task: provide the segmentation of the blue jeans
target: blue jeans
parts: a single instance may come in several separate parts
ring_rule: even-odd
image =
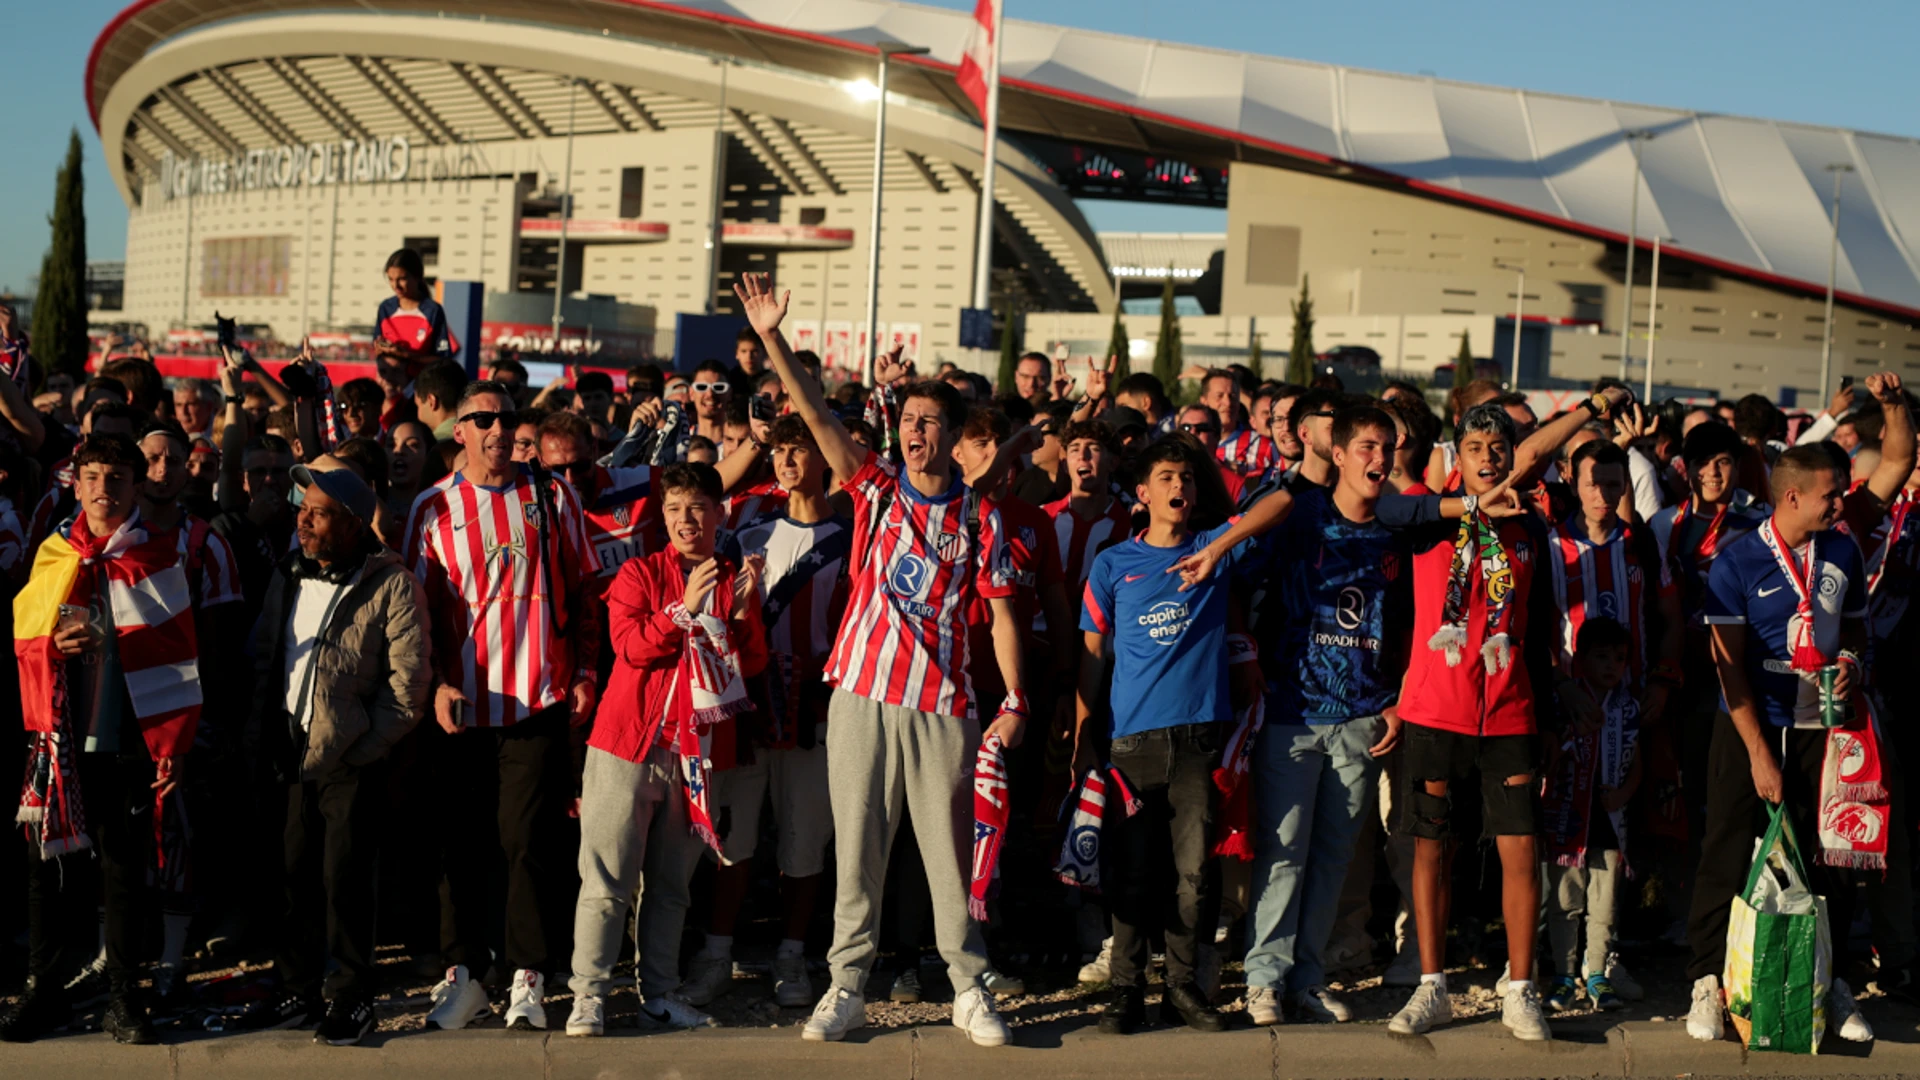
[[[1338,912],[1339,899],[1362,822],[1375,797],[1379,764],[1368,752],[1386,730],[1382,717],[1371,716],[1326,725],[1282,724],[1265,726],[1255,746],[1254,777],[1256,853],[1252,873],[1252,907],[1245,970],[1247,986],[1294,992],[1325,984],[1322,954]]]

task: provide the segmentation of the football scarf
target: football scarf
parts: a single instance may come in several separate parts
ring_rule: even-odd
[[[1773,517],[1759,526],[1760,535],[1795,594],[1797,605],[1795,619],[1789,626],[1790,667],[1796,672],[1817,673],[1828,664],[1829,658],[1819,649],[1815,632],[1816,611],[1812,602],[1812,590],[1818,587],[1821,577],[1815,545],[1817,534],[1810,534],[1802,553],[1796,554],[1780,541]]]
[[[1055,875],[1065,884],[1078,887],[1089,893],[1098,893],[1100,884],[1101,831],[1105,805],[1104,769],[1095,767],[1088,770],[1068,804],[1070,811],[1062,847],[1054,868]]]
[[[1874,714],[1866,694],[1857,697],[1860,706],[1853,726],[1830,729],[1823,763],[1819,820],[1820,863],[1834,867],[1885,870],[1887,866],[1888,836],[1890,827],[1890,796],[1883,781],[1882,764]]]
[[[1255,856],[1251,836],[1250,771],[1253,748],[1264,722],[1264,694],[1257,694],[1245,709],[1236,710],[1236,724],[1223,749],[1221,761],[1212,774],[1213,782],[1222,795],[1216,840],[1211,854],[1249,861]],[[1251,638],[1243,634],[1228,634],[1228,665],[1258,662],[1257,648]]]
[[[1003,745],[1000,736],[995,732],[984,739],[977,753],[973,779],[974,801],[974,842],[968,908],[972,918],[985,922],[988,917],[987,903],[997,892],[1000,853],[1010,816],[1009,785]]]
[[[1481,648],[1482,661],[1489,676],[1504,670],[1511,664],[1511,639],[1504,629],[1515,587],[1515,576],[1495,522],[1477,509],[1462,516],[1453,551],[1440,626],[1427,642],[1430,649],[1443,652],[1449,668],[1459,665],[1468,640],[1467,621],[1471,590],[1470,573],[1476,559],[1479,564],[1485,592],[1485,640]]]
[[[1569,867],[1586,866],[1596,788],[1617,788],[1625,782],[1633,767],[1639,732],[1639,705],[1624,683],[1616,687],[1600,701],[1604,720],[1598,731],[1584,734],[1570,730],[1561,747],[1563,765],[1546,779],[1542,803],[1547,854],[1554,864]],[[1633,876],[1628,860],[1626,817],[1625,809],[1606,812],[1621,854],[1621,866],[1629,879]],[[1581,680],[1581,691],[1596,697],[1594,689]]]
[[[1909,489],[1902,489],[1888,508],[1885,528],[1863,540],[1863,549],[1871,542],[1878,540],[1866,558],[1867,589],[1870,596],[1876,592],[1888,565],[1890,556],[1902,538],[1905,525],[1914,505],[1914,495]]]
[[[1702,576],[1708,571],[1726,535],[1729,510],[1732,503],[1731,499],[1716,507],[1693,554],[1695,568]],[[1684,535],[1685,522],[1694,511],[1697,496],[1691,496],[1679,504],[1672,527],[1672,534],[1676,539]]]
[[[704,611],[694,615],[676,602],[669,614],[687,635],[666,702],[667,721],[676,735],[675,749],[680,761],[683,786],[688,806],[690,831],[718,853],[721,846],[709,799],[713,760],[713,736],[716,725],[751,709],[738,653],[731,642],[726,620],[713,613],[721,588],[731,588],[731,575],[726,575],[708,595]]]

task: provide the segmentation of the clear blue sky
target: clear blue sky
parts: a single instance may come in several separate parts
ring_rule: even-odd
[[[1013,17],[1225,48],[1501,85],[1920,136],[1920,70],[1911,57],[1920,34],[1920,4],[1912,0],[1848,0],[1824,8],[1797,0],[1621,0],[1604,4],[1573,4],[1536,0],[1346,0],[1338,3],[1259,0],[1006,0]],[[122,0],[64,0],[58,3],[8,3],[5,122],[0,128],[0,288],[25,289],[44,252],[54,175],[70,128],[79,128],[87,148],[89,252],[95,258],[118,258],[124,252],[126,212],[110,184],[85,108],[81,83],[86,55],[98,32],[124,4]],[[1096,227],[1128,229],[1217,228],[1218,215],[1107,205],[1088,208]],[[941,6],[971,10],[974,0],[931,0]]]

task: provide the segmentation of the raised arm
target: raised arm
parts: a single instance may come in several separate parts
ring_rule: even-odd
[[[1168,569],[1167,573],[1180,572],[1183,582],[1178,591],[1184,591],[1207,579],[1221,560],[1240,543],[1263,534],[1282,523],[1291,512],[1294,500],[1290,492],[1282,488],[1260,499],[1235,521],[1231,528],[1199,551],[1184,557]]]
[[[1868,487],[1883,505],[1891,501],[1903,489],[1912,473],[1916,462],[1916,440],[1913,419],[1900,376],[1889,371],[1870,375],[1866,381],[1867,389],[1881,405],[1884,422],[1881,446],[1881,460],[1868,479]]]
[[[829,407],[823,391],[797,363],[780,327],[787,313],[791,294],[788,290],[776,300],[765,274],[747,273],[733,286],[750,324],[760,335],[774,370],[781,378],[795,411],[808,426],[828,466],[837,477],[852,477],[865,462],[865,452],[850,436]]]
[[[1609,387],[1596,396],[1607,403],[1605,412],[1591,410],[1585,401],[1562,416],[1541,426],[1517,448],[1512,473],[1519,478],[1515,486],[1523,489],[1531,487],[1560,448],[1591,419],[1604,417],[1631,400],[1631,393],[1619,387]]]

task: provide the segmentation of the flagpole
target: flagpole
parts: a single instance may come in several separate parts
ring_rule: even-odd
[[[985,141],[976,255],[973,307],[983,309],[990,307],[991,263],[994,209],[1000,79],[1001,37],[1003,14],[1003,0],[985,0],[992,4],[991,57],[987,80],[987,103],[985,111]]]

